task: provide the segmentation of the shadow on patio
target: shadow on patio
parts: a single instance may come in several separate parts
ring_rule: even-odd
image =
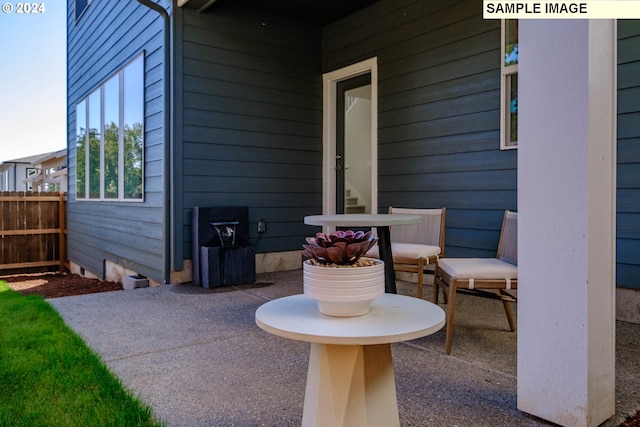
[[[49,301],[129,388],[142,397],[169,426],[297,426],[301,423],[309,344],[276,337],[258,328],[254,321],[255,310],[265,301],[302,292],[302,272],[297,270],[259,275],[256,284],[210,290],[189,285],[174,285],[53,299]],[[500,302],[459,295],[452,356],[444,353],[444,329],[428,337],[392,345],[401,426],[494,426],[498,425],[543,426],[551,424],[516,410],[516,333],[510,333]],[[603,425],[607,427],[615,426],[640,408],[640,325],[617,322],[616,415]],[[399,281],[398,288],[400,294],[414,295],[415,285]],[[431,289],[427,287],[424,294],[430,296]]]

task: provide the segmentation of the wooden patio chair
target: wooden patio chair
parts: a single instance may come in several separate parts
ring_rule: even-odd
[[[445,224],[446,208],[434,209],[389,208],[389,214],[404,214],[422,216],[422,222],[418,224],[392,226],[390,230],[394,268],[397,271],[417,273],[418,281],[417,297],[423,299],[424,271],[429,266],[433,266],[434,270],[439,258],[444,256],[445,244]],[[377,244],[365,255],[373,258],[379,258]]]
[[[446,321],[446,353],[451,354],[453,327],[456,305],[456,293],[458,292],[502,301],[511,331],[515,331],[515,324],[509,303],[517,301],[515,296],[506,291],[517,288],[517,213],[507,210],[504,216],[496,258],[448,258],[440,260],[437,266],[434,279],[434,303],[438,304],[438,292],[440,287],[449,291],[444,295],[447,306]]]

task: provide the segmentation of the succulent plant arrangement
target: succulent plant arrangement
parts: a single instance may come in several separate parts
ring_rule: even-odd
[[[378,241],[377,237],[373,235],[371,231],[366,232],[349,230],[339,230],[329,234],[317,233],[315,237],[306,237],[307,244],[303,246],[305,255],[310,259],[313,264],[318,265],[353,266],[362,264],[360,258]]]

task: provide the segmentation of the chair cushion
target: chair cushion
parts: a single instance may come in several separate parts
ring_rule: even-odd
[[[417,259],[421,257],[424,258],[428,258],[432,256],[439,255],[441,251],[439,247],[419,244],[401,243],[392,243],[392,253],[395,258],[413,258]],[[379,258],[379,249],[376,243],[365,255],[365,257],[375,258]]]
[[[495,258],[443,258],[438,262],[438,266],[450,276],[455,279],[494,279],[498,280],[502,279],[507,280],[517,279],[517,266]]]

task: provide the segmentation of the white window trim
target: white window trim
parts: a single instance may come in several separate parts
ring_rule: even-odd
[[[124,66],[118,75],[119,95],[119,123],[121,124],[118,129],[118,193],[118,200],[124,199],[120,197],[120,190],[124,191],[125,180],[124,179],[124,127],[124,110],[123,106],[124,100]],[[143,195],[142,200],[144,200],[144,153],[143,156],[143,172],[142,193]],[[138,200],[136,199],[125,199],[127,200]],[[144,129],[143,131],[143,138],[144,136]]]
[[[100,195],[100,200],[104,200],[105,170],[105,125],[104,121],[105,113],[105,85],[108,80],[100,86],[100,162],[100,185],[99,193]],[[123,108],[122,107],[120,102],[119,108]],[[118,168],[120,170],[120,164]]]
[[[505,150],[518,149],[518,141],[512,145],[507,145],[507,140],[510,128],[510,120],[508,120],[510,105],[510,91],[507,83],[508,77],[518,73],[518,64],[507,66],[505,66],[505,57],[506,25],[505,27],[506,20],[502,19],[501,22],[501,85],[500,92],[501,96],[500,113],[500,149]]]

